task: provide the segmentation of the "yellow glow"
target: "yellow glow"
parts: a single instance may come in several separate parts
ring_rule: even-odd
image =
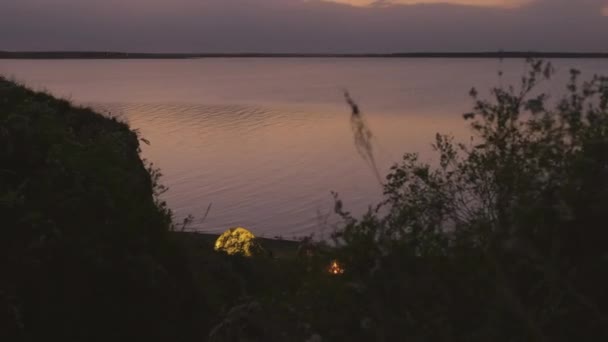
[[[259,248],[255,240],[255,236],[251,232],[244,228],[240,227],[236,227],[228,230],[221,235],[216,241],[215,246],[215,250],[224,252],[230,255],[240,254],[249,257],[254,255]]]
[[[344,270],[343,266],[339,264],[337,260],[333,260],[330,264],[330,265],[328,269],[329,273],[333,275],[339,275],[343,274],[345,270]]]
[[[422,4],[436,4],[443,3],[448,4],[465,5],[476,6],[493,7],[514,8],[534,1],[536,0],[386,0],[385,3],[390,4],[403,4],[407,5]],[[357,6],[369,6],[379,1],[375,0],[328,0],[330,1]]]

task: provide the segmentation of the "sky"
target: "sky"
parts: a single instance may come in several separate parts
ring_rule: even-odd
[[[434,51],[457,52],[511,50],[608,52],[608,0],[0,0],[0,51],[77,50],[145,52],[215,52],[372,53]]]

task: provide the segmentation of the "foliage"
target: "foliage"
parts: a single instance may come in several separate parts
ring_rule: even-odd
[[[334,235],[355,266],[358,281],[368,287],[366,297],[376,306],[375,321],[387,334],[382,339],[404,337],[427,340],[481,340],[527,341],[532,340],[569,341],[580,337],[607,336],[608,300],[604,290],[608,277],[607,252],[608,234],[606,230],[608,198],[608,78],[598,76],[581,84],[578,80],[579,71],[572,70],[566,94],[553,109],[548,106],[549,96],[537,90],[539,82],[549,81],[554,71],[549,63],[529,61],[530,69],[519,87],[493,88],[491,92],[492,100],[483,100],[474,88],[470,93],[475,101],[474,111],[463,116],[471,123],[473,138],[469,144],[457,143],[450,136],[438,135],[434,146],[440,158],[437,167],[421,163],[416,154],[406,154],[401,163],[393,167],[384,186],[385,202],[358,221],[339,209],[347,224]]]
[[[608,338],[607,252],[608,192],[608,78],[599,77],[580,83],[578,71],[573,71],[564,96],[556,101],[538,89],[539,84],[550,81],[554,71],[550,64],[533,60],[519,87],[493,87],[487,100],[473,88],[474,111],[464,115],[474,133],[470,142],[461,143],[446,135],[437,135],[434,147],[438,156],[436,164],[424,164],[411,152],[391,170],[383,185],[385,199],[358,219],[345,211],[337,195],[335,210],[343,219],[333,236],[333,244],[305,239],[296,252],[271,259],[267,253],[251,253],[254,257],[213,252],[215,240],[184,231],[189,219],[180,227],[171,222],[171,213],[158,197],[163,191],[158,170],[139,159],[139,137],[124,124],[0,79],[0,217],[1,223],[0,332],[13,340],[61,339],[66,340],[292,341],[541,341],[604,340]],[[345,272],[335,275],[327,271],[336,259]],[[353,99],[347,97],[354,116],[362,117]]]
[[[44,94],[33,92],[5,79],[0,79],[0,233],[0,268],[4,274],[0,278],[1,334],[8,334],[8,340],[38,340],[54,337],[60,340],[105,340],[112,337],[155,338],[175,336],[176,331],[190,324],[192,289],[175,246],[170,240],[171,213],[163,202],[156,196],[162,189],[158,182],[160,173],[140,160],[138,136],[125,124]]]

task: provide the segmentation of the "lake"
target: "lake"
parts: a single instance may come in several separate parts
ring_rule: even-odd
[[[448,133],[467,141],[471,135],[461,115],[473,107],[468,92],[475,85],[483,95],[489,87],[500,84],[516,84],[526,69],[524,60],[460,59],[379,59],[301,58],[269,59],[218,58],[182,60],[0,60],[0,73],[18,80],[35,89],[44,90],[125,120],[151,143],[142,147],[144,157],[162,170],[164,183],[170,190],[163,195],[179,221],[191,213],[197,218],[189,229],[217,233],[237,225],[247,227],[259,236],[292,238],[309,234],[327,235],[334,223],[332,190],[338,193],[346,208],[357,215],[382,199],[382,190],[372,171],[357,152],[350,123],[350,109],[344,100],[343,92],[346,88],[361,108],[365,119],[374,134],[373,149],[380,173],[385,175],[405,152],[419,152],[424,161],[434,162],[431,144],[437,132]],[[558,72],[553,83],[544,86],[558,94],[567,79],[569,67],[581,69],[585,78],[595,73],[608,74],[608,60],[576,60],[553,60]],[[211,208],[205,220],[200,222],[210,204]],[[505,71],[502,78],[497,75],[499,70]]]

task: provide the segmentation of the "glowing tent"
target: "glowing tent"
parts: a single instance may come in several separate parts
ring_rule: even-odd
[[[255,236],[248,230],[242,227],[234,227],[236,228],[231,228],[222,234],[215,242],[215,251],[222,251],[230,255],[240,254],[249,257],[259,253],[262,249],[255,240]]]

